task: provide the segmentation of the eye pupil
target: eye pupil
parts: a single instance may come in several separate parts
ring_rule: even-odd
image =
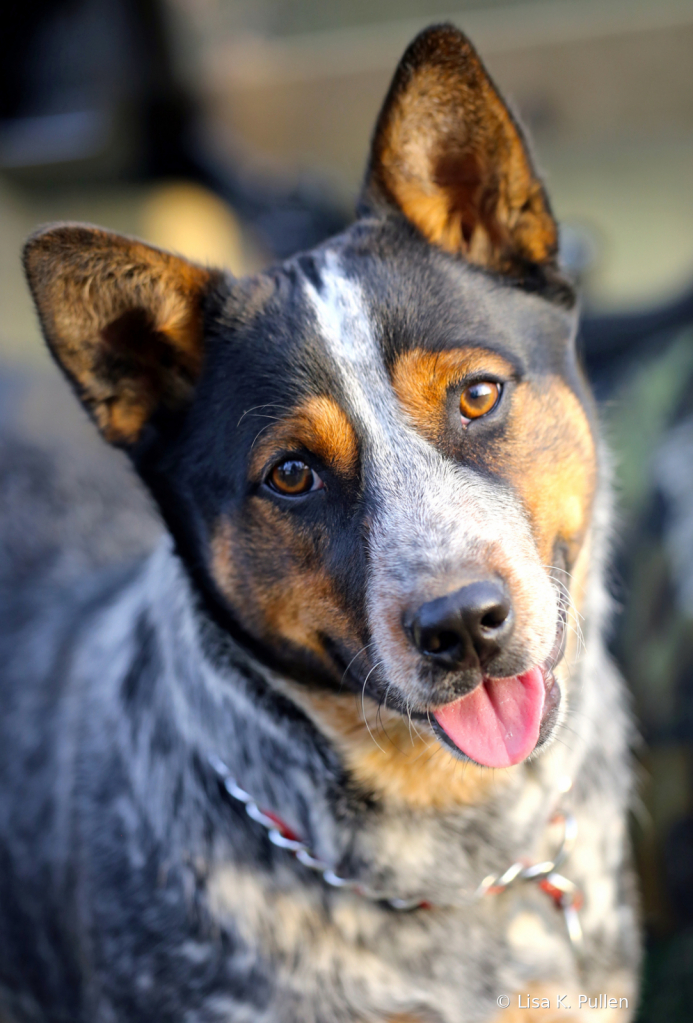
[[[480,381],[466,387],[462,392],[460,398],[460,409],[462,416],[466,419],[475,419],[488,414],[496,405],[500,397],[501,386],[493,381]]]
[[[288,460],[276,466],[270,475],[270,482],[273,488],[283,494],[295,495],[307,492],[313,488],[313,472],[304,462],[297,460]]]

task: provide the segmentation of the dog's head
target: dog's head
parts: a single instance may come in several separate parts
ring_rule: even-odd
[[[48,344],[108,441],[125,448],[157,499],[207,606],[241,642],[296,683],[326,691],[350,691],[431,725],[446,746],[481,765],[509,766],[526,758],[551,735],[561,694],[552,670],[562,654],[566,601],[588,532],[596,469],[589,400],[575,360],[573,295],[557,269],[557,227],[518,126],[464,36],[445,25],[425,32],[409,48],[396,73],[377,124],[358,219],[344,235],[255,277],[241,281],[99,229],[63,224],[40,231],[26,245],[25,264]]]

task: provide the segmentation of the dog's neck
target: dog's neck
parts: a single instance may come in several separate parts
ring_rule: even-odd
[[[362,878],[370,887],[397,891],[403,897],[446,898],[452,885],[472,891],[482,876],[501,871],[520,855],[535,855],[547,820],[560,800],[560,780],[569,770],[566,747],[559,743],[535,762],[504,772],[503,779],[488,771],[491,782],[483,800],[445,800],[435,791],[427,802],[421,795],[427,785],[445,785],[445,775],[405,750],[374,758],[380,770],[394,772],[400,780],[375,791],[364,784],[345,753],[349,744],[339,732],[337,715],[329,729],[320,719],[317,697],[301,697],[299,688],[255,661],[207,617],[169,540],[151,555],[138,586],[140,605],[133,617],[146,615],[166,660],[157,682],[157,713],[165,717],[177,740],[169,769],[165,765],[148,769],[182,771],[192,757],[203,772],[211,753],[221,757],[241,784],[264,809],[275,812],[308,843],[315,853],[345,874]],[[464,776],[466,765],[454,762],[452,776]],[[411,781],[414,799],[403,798],[407,777]],[[493,842],[479,840],[479,833],[493,831]],[[219,814],[234,812],[220,803]]]

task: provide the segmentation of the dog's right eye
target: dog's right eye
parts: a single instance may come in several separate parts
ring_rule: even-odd
[[[274,467],[269,476],[267,482],[270,488],[276,492],[285,496],[299,496],[314,490],[322,489],[324,485],[318,474],[302,461],[295,459],[287,459]]]
[[[500,399],[502,388],[500,384],[492,380],[482,380],[469,385],[462,392],[460,398],[460,410],[464,422],[483,417],[496,408]]]

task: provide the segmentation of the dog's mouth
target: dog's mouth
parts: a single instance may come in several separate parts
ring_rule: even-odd
[[[533,667],[522,674],[507,678],[485,677],[473,691],[457,700],[433,711],[434,730],[445,745],[481,766],[500,768],[510,767],[527,758],[550,734],[556,719],[561,696],[553,671],[563,655],[565,642],[565,620],[562,616],[554,648],[544,664]]]

